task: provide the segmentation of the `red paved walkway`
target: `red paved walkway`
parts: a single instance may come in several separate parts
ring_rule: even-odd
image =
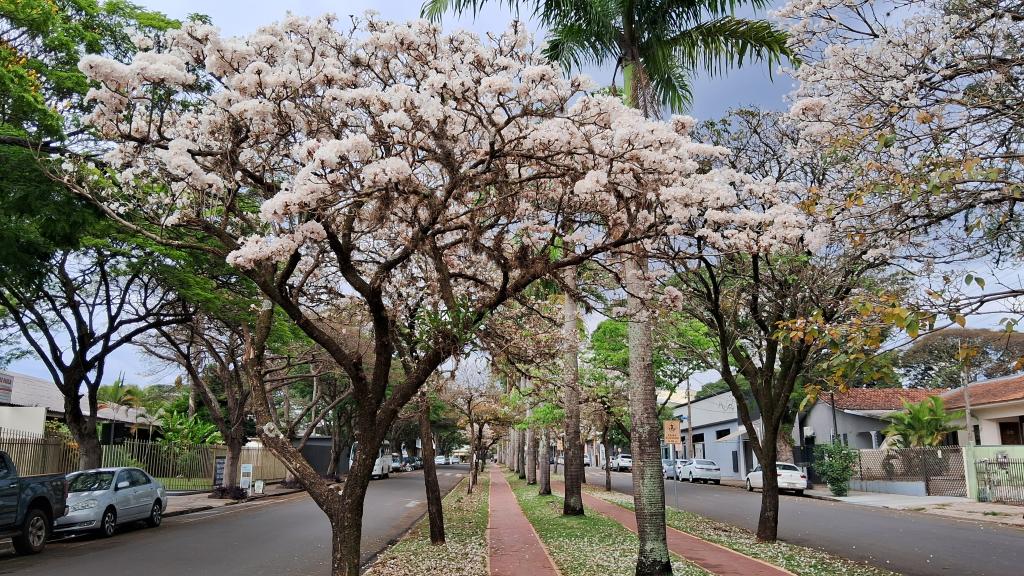
[[[744,555],[732,550],[667,526],[667,538],[670,551],[710,572],[719,576],[794,576],[790,571]],[[583,492],[584,508],[589,508],[615,520],[635,533],[637,528],[634,512]],[[564,493],[564,484],[552,481],[552,487]]]
[[[496,465],[490,468],[489,509],[489,521],[488,530],[490,575],[495,576],[559,576],[559,572],[552,562],[535,531],[522,511],[510,486]]]

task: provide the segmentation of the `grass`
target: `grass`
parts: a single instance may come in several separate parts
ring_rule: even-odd
[[[692,513],[666,507],[667,524],[671,527],[744,554],[784,568],[799,576],[833,576],[839,574],[846,576],[896,576],[893,572],[849,560],[823,551],[782,542],[768,543],[757,542],[754,534],[747,530],[700,516]],[[584,489],[590,494],[633,511],[632,497],[616,492],[609,493],[585,485]]]
[[[513,474],[506,476],[524,513],[531,523],[563,576],[590,576],[594,575],[623,576],[633,576],[639,543],[636,535],[614,520],[591,511],[583,516],[562,516],[563,499],[557,496],[538,496],[536,486],[530,486]],[[708,575],[704,570],[673,555],[673,570],[676,575],[689,576]]]
[[[1013,516],[1013,514],[1005,513],[1006,512],[992,511],[985,511],[984,510],[983,515],[988,516],[995,516],[1006,517]]]
[[[488,576],[487,562],[488,552],[486,534],[488,519],[488,504],[489,482],[486,474],[480,474],[477,486],[472,495],[465,495],[467,479],[463,479],[443,500],[446,540],[445,545],[435,546],[430,543],[429,528],[426,516],[401,540],[380,554],[376,562],[365,572],[364,576]]]

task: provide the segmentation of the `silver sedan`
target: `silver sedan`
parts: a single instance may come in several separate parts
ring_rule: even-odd
[[[54,531],[59,532],[74,532],[97,531],[103,536],[108,537],[113,535],[118,525],[144,520],[151,527],[160,526],[167,503],[166,491],[162,485],[141,469],[135,468],[103,468],[72,473],[68,477],[68,513],[56,521]]]

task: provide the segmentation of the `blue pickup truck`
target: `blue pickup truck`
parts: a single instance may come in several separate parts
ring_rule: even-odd
[[[66,513],[66,480],[64,474],[19,477],[17,469],[14,463],[6,452],[0,451],[0,538],[10,537],[17,552],[21,554],[34,554],[42,551],[53,527],[53,521]]]

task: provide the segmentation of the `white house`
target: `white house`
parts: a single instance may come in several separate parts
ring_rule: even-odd
[[[969,401],[976,445],[994,446],[1001,445],[1024,445],[1024,375],[1011,376],[978,382],[946,392],[942,396],[948,410],[963,410]],[[966,445],[968,441],[966,431],[960,431],[958,435],[959,445]]]

